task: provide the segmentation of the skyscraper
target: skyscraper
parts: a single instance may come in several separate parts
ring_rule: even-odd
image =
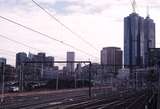
[[[136,10],[136,1],[134,0],[132,2],[133,13],[132,13],[127,17],[124,18],[124,64],[127,66],[136,66],[141,67],[148,66],[149,60],[149,49],[151,48],[155,48],[155,24],[153,20],[149,18],[149,9],[147,6],[147,16],[145,19],[137,14],[135,10]]]
[[[138,15],[137,13],[133,12],[133,13],[129,15],[130,16],[124,18],[124,64],[127,66],[141,66],[143,65],[144,49],[144,21],[143,23],[144,19],[144,18]]]
[[[124,64],[127,66],[137,66],[141,67],[148,66],[149,62],[149,49],[151,48],[155,48],[155,24],[153,20],[148,16],[145,19],[137,14],[138,13],[133,12],[133,13],[129,15],[130,16],[124,18]]]
[[[149,49],[151,48],[155,48],[155,24],[153,20],[149,17],[149,15],[145,18],[144,23],[144,65],[147,67],[149,64]]]
[[[67,61],[75,61],[75,53],[73,52],[67,52]],[[74,72],[74,63],[67,63],[67,71],[71,73]]]

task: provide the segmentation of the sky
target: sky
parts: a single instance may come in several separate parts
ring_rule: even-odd
[[[90,60],[93,62],[100,62],[100,50],[104,47],[108,47],[112,46],[119,47],[123,50],[123,18],[127,16],[132,12],[132,8],[130,0],[35,0],[35,1],[58,19],[64,24],[78,34],[85,40],[94,46],[90,46],[82,40],[67,30],[33,3],[32,0],[0,0],[0,16],[2,16],[34,29],[50,36],[56,39],[64,42],[73,46],[78,49],[72,48],[38,34],[25,29],[0,18],[0,57],[4,57],[7,58],[7,63],[14,65],[15,63],[15,56],[16,52],[28,52],[35,53],[39,52],[31,47],[38,49],[39,51],[46,52],[47,56],[54,56],[56,60],[66,60],[66,51],[74,51],[76,55],[76,60]],[[136,11],[140,16],[146,17],[147,13],[147,5],[149,9],[150,16],[156,24],[156,47],[160,47],[160,41],[158,36],[160,35],[160,15],[158,14],[160,11],[160,0],[137,0]],[[12,42],[1,37],[1,34],[9,38],[30,46],[30,48]]]

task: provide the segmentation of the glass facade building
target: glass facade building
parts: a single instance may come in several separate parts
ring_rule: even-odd
[[[128,16],[124,18],[124,65],[129,66],[134,66],[143,67],[148,65],[148,56],[149,48],[155,48],[155,24],[152,19],[150,19],[148,15],[145,19],[137,14],[138,13],[133,13]]]
[[[144,37],[145,35],[144,41],[145,39],[144,44],[144,54],[145,52],[144,57],[144,62],[146,67],[149,66],[149,49],[151,48],[155,48],[155,24],[153,20],[149,18],[151,17],[147,16],[144,21],[144,28],[145,26],[144,33]]]
[[[144,49],[144,28],[143,24],[144,18],[140,16],[136,13],[133,13],[131,14],[127,17],[124,18],[124,65],[128,66],[132,65],[134,66],[138,66],[143,65]]]

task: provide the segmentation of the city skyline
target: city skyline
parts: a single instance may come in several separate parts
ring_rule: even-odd
[[[78,33],[85,39],[94,45],[99,51],[95,50],[69,32],[63,27],[56,22],[40,9],[31,1],[24,0],[20,1],[15,0],[6,2],[2,0],[0,5],[1,11],[0,10],[1,15],[8,18],[23,24],[50,35],[56,38],[75,46],[75,47],[88,52],[95,55],[99,59],[87,56],[84,54],[76,50],[69,47],[64,46],[56,42],[54,42],[46,38],[44,38],[39,35],[24,29],[1,19],[1,24],[0,28],[2,30],[0,34],[7,36],[12,39],[25,43],[39,49],[43,52],[45,52],[49,55],[54,56],[58,60],[65,60],[65,53],[68,51],[75,51],[77,60],[90,60],[94,62],[100,62],[100,51],[103,47],[113,46],[120,47],[123,51],[123,20],[124,16],[128,16],[132,12],[132,8],[131,4],[129,0],[125,0],[121,1],[122,0],[106,1],[104,0],[100,1],[86,0],[82,1],[78,0],[69,0],[71,1],[65,0],[60,1],[54,0],[49,0],[45,1],[41,0],[35,0],[42,6],[47,10],[58,18],[65,24]],[[0,38],[1,42],[0,46],[5,50],[5,52],[1,50],[0,57],[6,57],[9,63],[14,64],[16,63],[12,61],[16,58],[14,53],[12,53],[6,51],[23,52],[30,52],[37,53],[37,51],[31,49],[11,42],[3,38]],[[158,5],[159,1],[149,1],[145,2],[144,0],[139,0],[141,1],[137,1],[137,7],[136,11],[140,16],[147,17],[147,10],[146,8],[148,3],[150,6],[150,14],[151,18],[155,21],[157,30],[159,29],[159,18],[156,12],[159,10]],[[160,32],[156,30],[156,47],[159,47],[158,37]],[[59,58],[55,56],[63,57]],[[116,32],[114,31],[116,27]],[[9,56],[13,55],[15,56]]]
[[[13,109],[23,108],[28,109],[32,108],[33,109],[61,108],[66,109],[103,109],[160,109],[160,30],[160,15],[158,14],[160,10],[160,0],[86,0],[4,0],[0,0],[0,108]]]
[[[155,48],[155,28],[156,30],[155,24],[153,19],[149,17],[149,14],[146,18],[142,17],[136,13],[134,12],[128,16],[124,18],[124,64],[129,66],[131,65],[146,66],[148,65],[149,53],[149,49],[151,48]]]

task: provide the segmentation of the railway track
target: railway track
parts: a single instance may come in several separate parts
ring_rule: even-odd
[[[138,107],[143,107],[143,104],[146,103],[141,101],[146,101],[149,99],[146,97],[146,93],[143,92],[145,91],[137,92],[131,91],[125,90],[127,91],[121,91],[117,93],[112,93],[105,97],[103,96],[93,96],[92,99],[89,99],[88,97],[88,93],[77,92],[73,93],[73,92],[64,93],[59,95],[51,94],[43,96],[38,96],[41,98],[36,100],[32,100],[27,102],[26,103],[22,102],[15,104],[5,105],[1,108],[0,106],[0,109],[142,109]],[[132,108],[136,103],[137,107],[138,108]],[[36,97],[35,95],[34,97]],[[140,101],[142,102],[139,102]]]
[[[129,106],[134,102],[132,101],[137,101],[134,103],[138,103],[136,102],[145,98],[145,94],[143,94],[142,92],[140,93],[137,94],[137,93],[132,94],[134,93],[128,94],[128,92],[126,97],[125,93],[122,97],[122,95],[118,95],[120,96],[118,99],[118,96],[105,98],[101,99],[103,98],[89,100],[87,101],[77,103],[73,103],[65,105],[59,105],[58,107],[54,108],[54,106],[52,107],[48,107],[45,109],[126,109],[128,105]],[[135,108],[138,109],[140,108]],[[128,109],[130,109],[129,107]]]
[[[65,101],[69,100],[67,101],[71,100],[70,101],[74,98],[79,97],[85,97],[87,98],[88,93],[77,93],[70,92],[66,93],[58,95],[54,94],[48,95],[34,96],[17,99],[17,100],[21,100],[20,101],[16,101],[16,100],[12,102],[7,103],[0,106],[0,109],[17,109],[30,107],[42,104],[46,104],[52,102]]]
[[[41,107],[46,107],[47,105],[50,106],[57,105],[63,103],[77,102],[81,102],[85,100],[88,100],[89,96],[88,98],[88,90],[86,89],[81,89],[76,90],[70,90],[62,92],[61,90],[61,92],[57,91],[56,93],[52,93],[38,94],[35,93],[35,95],[31,94],[30,94],[26,96],[12,96],[5,99],[6,101],[5,103],[1,104],[0,105],[0,109],[22,109],[20,108],[29,109],[33,108],[35,109]],[[96,88],[92,89],[95,90],[99,90]],[[99,95],[98,93],[97,96]]]
[[[48,105],[43,107],[37,108],[40,109],[83,109],[95,106],[99,106],[100,104],[104,104],[110,102],[115,102],[113,101],[118,100],[118,96],[119,97],[123,98],[122,95],[128,96],[130,95],[130,97],[133,93],[131,91],[129,95],[129,92],[128,91],[124,91],[122,92],[121,92],[117,94],[112,95],[105,97],[98,97],[86,100],[81,100],[81,99],[69,102],[58,104],[52,105]]]

